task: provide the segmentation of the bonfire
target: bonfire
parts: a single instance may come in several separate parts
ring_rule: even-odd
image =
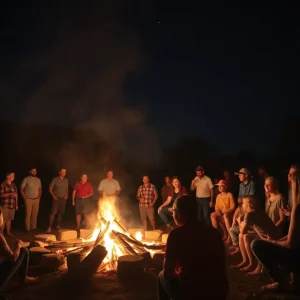
[[[147,259],[151,259],[155,253],[163,253],[165,246],[163,243],[152,241],[147,241],[143,239],[143,233],[140,231],[136,231],[135,234],[131,234],[119,221],[118,211],[115,207],[114,198],[108,198],[99,200],[99,206],[97,214],[97,220],[91,235],[87,239],[82,239],[80,243],[72,245],[65,244],[63,249],[60,250],[61,244],[51,244],[46,248],[55,250],[55,252],[68,257],[71,254],[79,253],[87,257],[98,244],[106,248],[107,254],[101,264],[98,272],[116,271],[121,258],[131,257],[135,256],[137,260],[141,258]]]

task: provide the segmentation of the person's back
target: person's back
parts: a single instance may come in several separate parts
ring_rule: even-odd
[[[173,230],[169,235],[168,239],[166,257],[172,257],[178,261],[178,271],[181,290],[181,299],[196,299],[197,297],[203,299],[225,299],[228,291],[228,284],[226,276],[225,249],[220,235],[218,231],[211,227],[206,226],[200,222],[196,221],[191,221],[184,225]]]

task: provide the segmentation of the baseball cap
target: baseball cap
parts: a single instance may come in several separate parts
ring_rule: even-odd
[[[237,172],[233,173],[236,175],[242,174],[246,175],[250,175],[250,173],[248,169],[244,168],[241,169]]]
[[[198,167],[194,170],[197,171],[204,171],[204,168],[201,166],[196,166]]]
[[[218,186],[227,186],[227,182],[225,180],[221,180],[216,184],[214,185]]]

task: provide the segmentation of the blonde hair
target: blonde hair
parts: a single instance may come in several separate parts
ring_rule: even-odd
[[[270,176],[266,178],[265,181],[266,182],[268,180],[270,180],[272,187],[276,195],[277,194],[279,193],[279,182],[275,177],[271,176]],[[266,194],[266,198],[269,198],[270,197],[270,193],[266,193],[268,192],[264,193]]]
[[[293,185],[292,186],[292,194],[293,204],[297,204],[296,205],[300,203],[300,171],[296,171],[292,176],[292,181],[296,183]],[[295,207],[295,205],[292,206]]]

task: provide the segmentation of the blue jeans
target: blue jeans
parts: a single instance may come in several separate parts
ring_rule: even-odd
[[[206,198],[196,198],[198,206],[198,210],[197,219],[202,222],[209,226],[211,225],[210,212],[210,208],[209,204],[211,200],[211,198],[210,197]]]
[[[170,224],[170,220],[169,220],[168,216],[172,216],[172,211],[171,213],[168,209],[171,207],[169,206],[164,206],[159,213],[159,215],[162,220],[166,225]]]
[[[179,294],[180,290],[179,289],[179,281],[175,279],[173,280],[167,280],[164,278],[163,271],[161,271],[158,276],[157,286],[158,300],[168,300],[172,299],[173,300],[178,300],[180,299]]]
[[[5,261],[0,265],[1,272],[0,273],[0,288],[4,287],[6,285],[16,272],[18,272],[19,278],[21,282],[24,281],[27,275],[29,259],[29,250],[26,248],[20,248],[20,253],[16,261],[15,262]]]

